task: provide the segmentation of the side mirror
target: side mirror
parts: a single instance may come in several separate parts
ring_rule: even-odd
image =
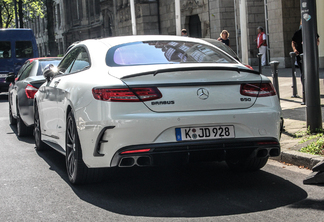
[[[6,77],[6,81],[7,83],[11,83],[15,82],[15,74],[12,72],[8,73],[8,76]]]
[[[47,64],[43,70],[43,75],[47,81],[50,81],[55,75],[56,68],[53,64],[49,64],[48,66]]]

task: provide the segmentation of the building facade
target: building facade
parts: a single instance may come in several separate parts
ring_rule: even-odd
[[[224,28],[229,31],[231,48],[241,57],[241,44],[248,44],[249,65],[257,65],[257,58],[258,50],[255,42],[258,26],[264,27],[268,40],[268,61],[279,61],[281,67],[290,67],[291,38],[298,28],[301,15],[300,10],[300,0],[245,0],[247,12],[246,19],[248,38],[247,42],[241,42],[241,20],[240,9],[242,0],[180,0],[181,12],[181,22],[182,28],[186,28],[190,37],[217,39]],[[55,33],[60,54],[65,53],[65,49],[74,42],[86,39],[128,35],[132,35],[132,28],[130,6],[129,0],[55,0]],[[135,0],[136,31],[138,35],[155,35],[176,35],[175,0]],[[34,30],[39,45],[40,55],[46,55],[48,50],[46,32],[46,19],[37,19],[28,25]],[[324,7],[324,1],[317,0],[318,20],[318,31],[320,36],[324,36],[323,16],[320,12]],[[324,67],[324,44],[319,45],[320,67]]]

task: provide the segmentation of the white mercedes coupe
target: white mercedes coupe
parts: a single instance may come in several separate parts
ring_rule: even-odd
[[[127,36],[81,41],[69,50],[57,67],[49,66],[44,72],[46,81],[35,95],[34,104],[34,131],[36,150],[40,151],[49,146],[65,155],[67,172],[70,182],[76,184],[99,180],[103,177],[101,173],[103,168],[116,167],[151,166],[175,164],[183,164],[200,161],[225,161],[232,170],[246,171],[257,170],[263,167],[270,156],[278,156],[280,152],[280,136],[283,123],[279,99],[269,79],[243,65],[223,51],[204,40],[174,36]]]

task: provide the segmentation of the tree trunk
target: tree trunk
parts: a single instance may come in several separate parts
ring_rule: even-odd
[[[55,36],[54,19],[53,4],[53,0],[46,0],[47,16],[47,23],[48,41],[48,45],[50,53],[50,56],[57,56],[58,54],[58,50],[57,45],[55,41]]]
[[[0,1],[0,28],[3,28],[3,22],[2,15],[3,5],[3,1]]]
[[[18,3],[18,7],[19,21],[19,27],[22,28],[23,28],[24,24],[23,23],[23,17],[24,19],[23,12],[23,0],[19,0]]]

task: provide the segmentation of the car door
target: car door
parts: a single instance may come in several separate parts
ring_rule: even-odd
[[[78,90],[78,86],[74,84],[78,74],[84,70],[90,68],[90,60],[87,51],[84,47],[80,46],[72,50],[69,54],[67,59],[62,61],[58,68],[62,74],[54,78],[57,83],[55,87],[57,96],[56,99],[57,107],[56,112],[58,116],[57,123],[57,129],[59,140],[59,146],[64,147],[65,140],[66,116],[66,107],[68,103],[69,98],[66,97],[71,93],[72,90]]]
[[[38,106],[40,117],[41,129],[44,136],[43,140],[54,143],[59,144],[58,141],[60,139],[58,133],[58,112],[57,114],[58,107],[58,103],[57,103],[59,95],[58,94],[57,86],[60,82],[61,76],[65,74],[65,70],[69,70],[76,58],[77,53],[74,49],[63,58],[58,67],[58,71],[53,78],[43,84],[39,89],[38,94],[39,92],[38,101]]]
[[[26,67],[17,80],[14,84],[11,91],[10,90],[9,96],[12,107],[11,106],[13,116],[18,116],[18,111],[19,113],[18,106],[18,92],[20,89],[24,89],[26,84],[25,84],[23,80],[29,76],[29,74],[33,68],[35,63],[31,63]]]

